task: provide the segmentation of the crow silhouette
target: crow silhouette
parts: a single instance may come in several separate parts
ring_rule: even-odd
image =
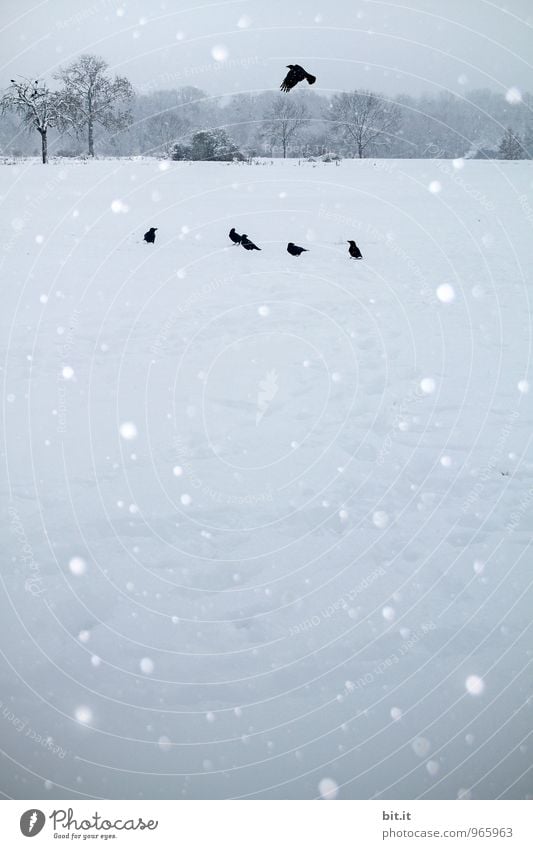
[[[238,234],[235,230],[236,229],[232,227],[229,233],[229,237],[234,244],[235,245],[237,245],[241,243],[242,236]]]
[[[244,249],[249,251],[252,250],[262,250],[257,246],[250,240],[246,234],[241,235],[241,244]]]
[[[306,252],[309,250],[298,246],[291,242],[287,244],[287,250],[291,255],[296,256],[300,256],[302,252]]]
[[[144,235],[144,239],[147,243],[151,243],[154,244],[155,242],[155,235],[157,228],[151,227]]]
[[[289,71],[282,83],[280,87],[281,91],[288,92],[300,82],[301,82],[305,79],[308,81],[309,85],[313,85],[316,81],[316,77],[310,74],[303,68],[299,65],[288,65]]]
[[[358,259],[362,259],[363,257],[360,250],[356,244],[354,240],[348,240],[349,246],[350,244],[349,250],[349,254],[351,258]]]

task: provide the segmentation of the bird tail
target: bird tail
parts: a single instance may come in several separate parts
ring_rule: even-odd
[[[280,86],[280,90],[283,92],[288,93],[290,90],[289,86],[287,84],[283,83]]]
[[[316,81],[316,76],[308,73],[306,75],[307,82],[308,80],[309,85],[313,85]]]

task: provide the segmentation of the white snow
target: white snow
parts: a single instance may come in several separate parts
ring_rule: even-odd
[[[439,300],[444,303],[450,303],[454,300],[455,296],[455,292],[454,287],[449,284],[442,284],[437,287],[436,293]]]
[[[153,673],[155,668],[154,663],[152,659],[147,657],[141,659],[139,666],[142,673],[146,675],[149,675]]]
[[[412,741],[412,747],[413,751],[417,757],[421,758],[425,758],[431,749],[431,744],[429,740],[425,737],[418,737]]]
[[[70,558],[69,564],[69,568],[72,574],[78,576],[85,574],[87,567],[86,561],[82,558],[78,556]]]
[[[218,62],[224,62],[228,59],[229,55],[229,51],[225,45],[215,45],[211,51],[212,57]]]
[[[522,101],[522,95],[520,91],[517,87],[513,86],[508,89],[505,95],[505,98],[508,103],[512,105],[516,105]]]
[[[475,696],[480,695],[484,692],[485,686],[483,679],[477,675],[471,675],[466,678],[465,686],[468,693]]]
[[[373,522],[375,526],[381,529],[385,528],[389,522],[389,517],[385,510],[378,510],[373,513]]]
[[[126,440],[133,440],[137,438],[138,433],[136,425],[132,422],[125,422],[120,425],[119,431],[122,438]]]
[[[39,798],[46,780],[62,798],[331,798],[458,798],[523,797],[530,792],[523,742],[530,730],[527,693],[531,518],[533,393],[525,391],[531,372],[531,199],[531,163],[466,161],[460,171],[441,161],[342,162],[340,166],[284,162],[238,165],[135,161],[0,165],[5,222],[0,240],[4,304],[0,312],[3,393],[2,553],[1,690],[12,695],[11,709],[45,739],[49,735],[67,754],[62,759],[0,722],[1,745],[11,759],[3,791],[17,798]],[[230,226],[248,234],[263,250],[248,253],[228,241]],[[285,252],[288,240],[303,244],[308,230],[316,234],[308,252],[297,260]],[[81,577],[67,567],[74,556],[91,565]],[[360,244],[364,261],[348,259],[349,238]],[[454,288],[453,305],[435,295],[443,283]],[[145,245],[142,236],[149,226],[158,226],[156,245]],[[115,197],[129,208],[128,215],[110,212]],[[427,186],[438,177],[443,192],[433,197]],[[430,752],[439,772],[425,767]]]
[[[423,378],[420,382],[420,387],[422,391],[426,394],[431,394],[435,392],[436,386],[436,381],[432,378]]]
[[[84,724],[88,724],[92,722],[92,711],[87,706],[81,706],[75,709],[74,715],[76,720],[80,723]]]
[[[337,798],[339,790],[338,783],[333,779],[327,777],[320,780],[318,787],[320,797],[324,800],[332,800]]]

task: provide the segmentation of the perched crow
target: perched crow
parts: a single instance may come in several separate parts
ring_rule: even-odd
[[[252,250],[262,250],[258,247],[247,237],[246,233],[241,236],[241,242],[242,247],[249,251]]]
[[[363,259],[362,255],[354,240],[348,240],[349,246],[350,244],[349,250],[349,254],[351,258],[358,259]]]
[[[298,246],[291,242],[287,244],[287,250],[291,255],[296,256],[300,256],[302,252],[306,252],[309,250]]]
[[[235,228],[232,228],[229,233],[229,237],[234,244],[235,245],[237,245],[241,243],[242,236],[238,234],[235,230]]]
[[[151,227],[144,235],[144,240],[148,243],[155,243],[155,233],[158,228]]]
[[[309,85],[313,85],[316,81],[316,77],[308,73],[299,65],[288,65],[289,71],[280,87],[281,91],[288,92],[300,82],[301,82],[305,79],[308,81]]]

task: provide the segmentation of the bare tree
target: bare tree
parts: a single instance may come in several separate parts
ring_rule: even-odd
[[[338,94],[334,96],[327,118],[335,124],[338,134],[347,142],[355,146],[358,157],[363,158],[372,146],[382,143],[397,131],[400,125],[400,110],[396,104],[388,102],[370,91],[355,91]]]
[[[101,58],[93,55],[85,54],[60,71],[55,77],[62,82],[64,87],[61,94],[66,102],[68,118],[78,134],[87,131],[88,149],[89,156],[94,156],[94,128],[97,123],[107,130],[117,131],[126,128],[131,122],[131,113],[129,103],[133,96],[133,89],[126,77],[116,75],[113,79],[107,73],[108,64]]]
[[[22,78],[18,81],[11,80],[10,85],[0,99],[0,109],[3,113],[10,110],[15,112],[21,117],[24,124],[29,128],[33,127],[38,131],[41,137],[42,161],[45,165],[48,161],[48,129],[58,125],[62,120],[65,104],[59,95],[50,91],[44,82]]]
[[[300,130],[308,121],[308,111],[304,103],[289,101],[284,96],[279,96],[263,116],[263,132],[273,144],[279,143],[283,151],[283,158],[285,158],[290,144],[298,134]]]

